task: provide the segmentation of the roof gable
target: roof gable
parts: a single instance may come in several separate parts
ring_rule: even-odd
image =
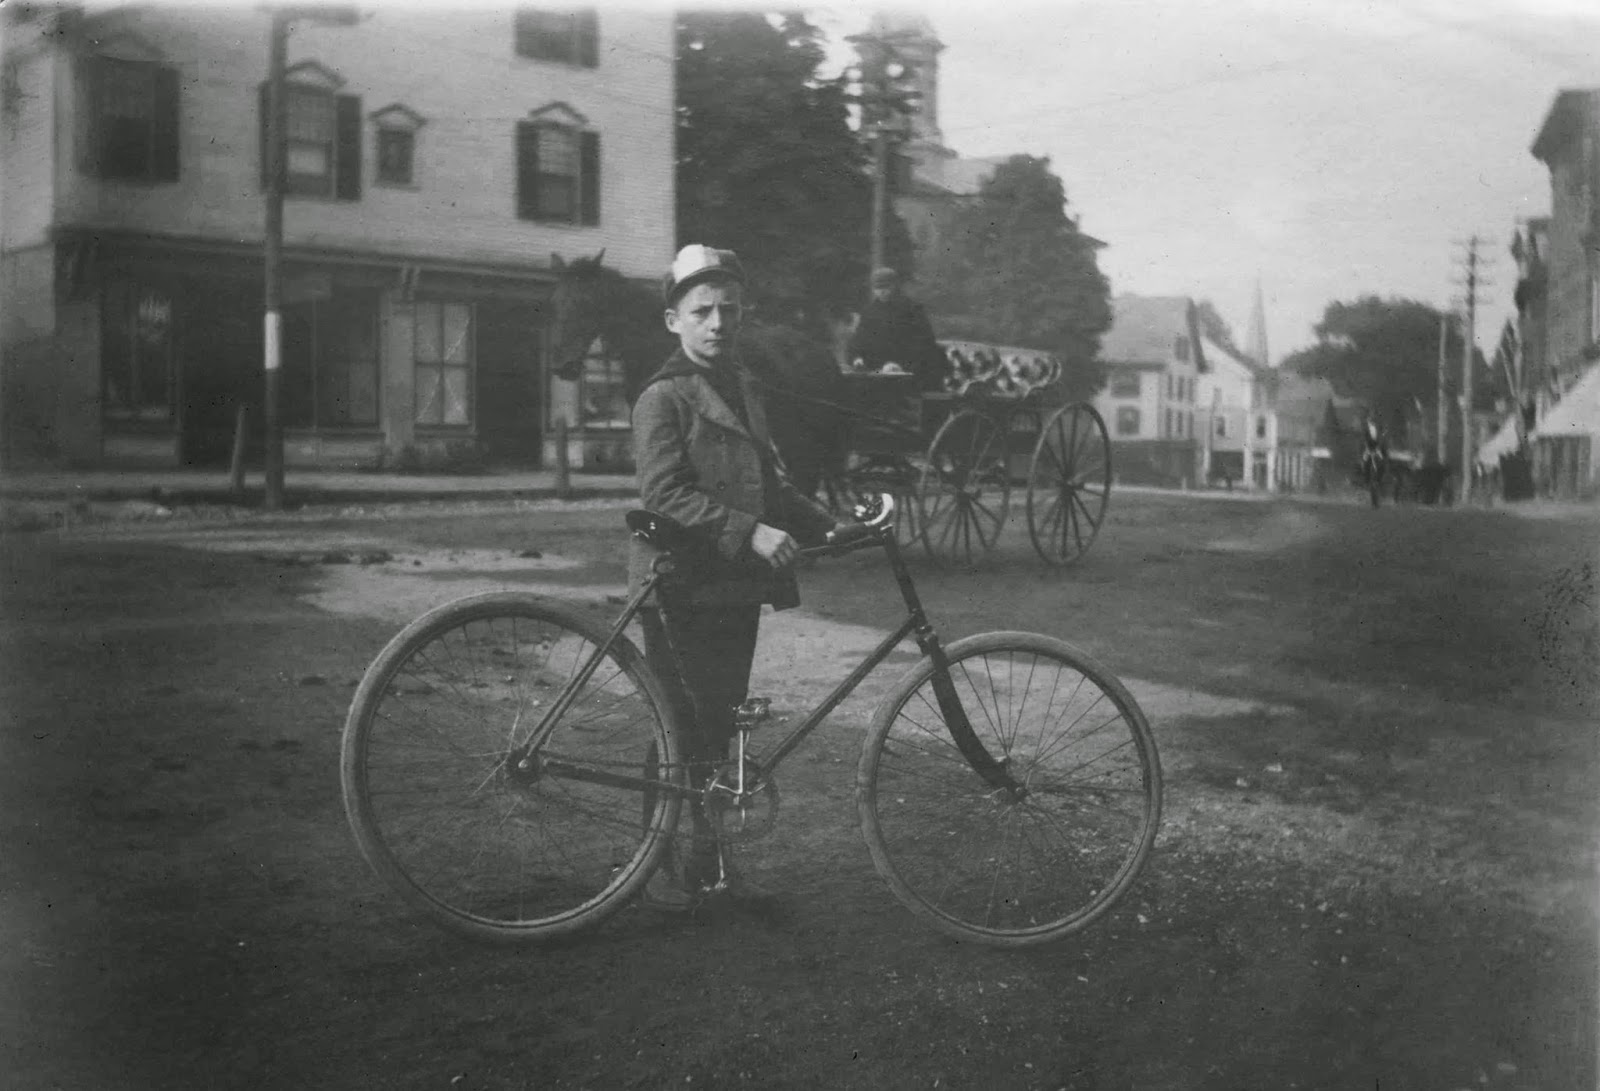
[[[577,129],[588,129],[590,124],[588,118],[564,101],[555,101],[529,112],[528,121]]]
[[[1165,366],[1175,360],[1174,345],[1179,338],[1186,338],[1191,344],[1191,356],[1199,367],[1204,371],[1204,357],[1199,340],[1193,303],[1188,297],[1149,297],[1122,295],[1112,299],[1113,321],[1111,328],[1102,336],[1099,358],[1107,363]]]
[[[1592,127],[1596,124],[1597,102],[1600,98],[1600,89],[1567,89],[1559,92],[1545,118],[1530,150],[1535,158],[1547,163],[1578,134],[1586,127]]]

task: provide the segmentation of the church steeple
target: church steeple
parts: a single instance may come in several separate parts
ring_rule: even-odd
[[[1255,285],[1255,292],[1247,339],[1246,351],[1256,365],[1262,367],[1271,367],[1265,319],[1263,295],[1259,276]]]

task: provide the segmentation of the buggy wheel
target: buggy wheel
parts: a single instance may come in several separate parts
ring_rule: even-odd
[[[1005,422],[989,414],[969,408],[952,415],[938,430],[929,449],[918,492],[924,546],[935,561],[966,565],[995,548],[1008,511],[1010,485],[1006,454]]]
[[[1111,488],[1111,444],[1102,418],[1092,406],[1078,402],[1061,408],[1047,418],[1040,429],[1030,462],[1026,506],[1029,531],[1035,550],[1047,563],[1062,566],[1076,562],[1088,550],[1103,523]]]

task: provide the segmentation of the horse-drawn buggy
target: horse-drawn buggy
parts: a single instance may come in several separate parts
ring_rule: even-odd
[[[942,342],[948,365],[943,388],[924,393],[914,375],[847,372],[840,380],[842,399],[834,407],[841,421],[839,453],[821,475],[824,497],[843,511],[854,496],[891,492],[897,496],[902,543],[919,543],[935,560],[967,565],[994,548],[1013,507],[1022,506],[1034,549],[1050,565],[1067,565],[1079,559],[1091,545],[1103,521],[1111,487],[1110,445],[1103,420],[1091,404],[1066,400],[1059,360],[1033,350],[958,341]]]
[[[936,560],[967,565],[994,548],[1013,506],[1022,506],[1034,548],[1051,565],[1069,565],[1087,552],[1103,522],[1111,488],[1110,445],[1104,422],[1090,403],[1074,400],[1058,359],[1035,350],[960,341],[942,341],[947,368],[938,389],[927,392],[912,374],[841,372],[820,331],[752,321],[740,331],[741,359],[767,390],[767,415],[775,443],[797,483],[845,513],[858,496],[896,495],[902,544],[919,543]],[[555,264],[560,273],[551,305],[550,353],[556,373],[573,380],[598,342],[625,367],[630,401],[667,353],[658,297],[602,265],[599,256]]]

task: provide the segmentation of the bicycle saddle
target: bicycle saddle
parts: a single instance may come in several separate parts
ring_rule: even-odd
[[[690,531],[680,523],[667,516],[644,509],[634,509],[626,513],[625,520],[630,532],[659,550],[670,552],[692,549],[697,542]]]

